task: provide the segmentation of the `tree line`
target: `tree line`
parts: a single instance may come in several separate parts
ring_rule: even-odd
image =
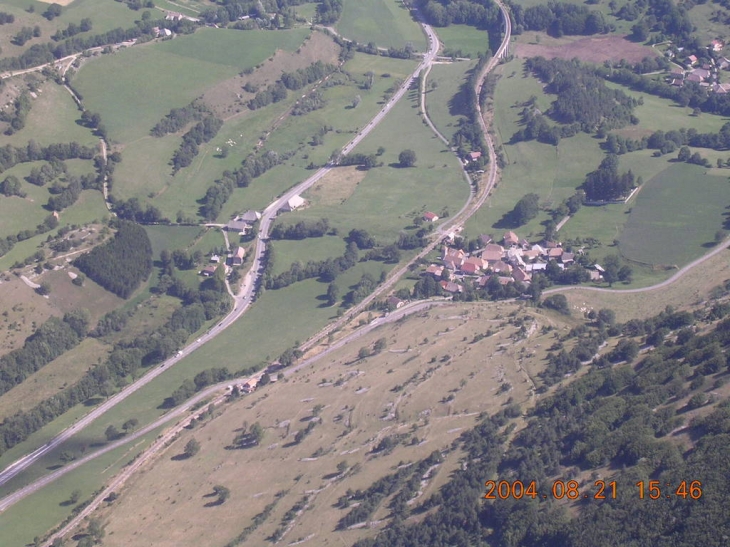
[[[322,237],[330,231],[329,219],[323,218],[317,221],[300,221],[293,225],[286,226],[281,223],[277,223],[272,229],[270,233],[271,239],[281,239],[300,240],[315,237]]]
[[[150,134],[155,137],[162,137],[168,134],[175,133],[183,129],[185,126],[194,121],[199,121],[205,116],[210,114],[209,108],[202,101],[196,100],[186,106],[181,108],[174,108],[161,120],[151,129]]]
[[[50,362],[78,344],[85,338],[88,330],[89,322],[88,312],[78,310],[65,313],[62,319],[55,317],[51,317],[26,339],[23,347],[10,352],[0,358],[0,394],[5,393]]]
[[[306,68],[297,70],[290,73],[283,73],[281,77],[274,83],[269,85],[266,89],[258,92],[248,103],[248,107],[252,110],[262,108],[272,103],[277,103],[287,98],[287,90],[298,90],[307,85],[312,83],[337,70],[336,66],[318,61]]]
[[[150,274],[152,269],[152,249],[150,241],[144,228],[131,222],[122,220],[117,223],[117,232],[112,240],[103,245],[99,245],[87,253],[83,254],[74,261],[74,265],[90,278],[106,289],[123,298],[128,298]]]
[[[213,139],[223,125],[223,121],[215,116],[209,115],[204,118],[183,135],[181,146],[175,152],[171,161],[173,168],[173,175],[181,169],[190,165],[199,152],[199,145],[206,143]]]
[[[82,32],[87,32],[91,30],[93,25],[91,19],[87,18],[84,18],[77,24],[73,22],[69,23],[66,29],[59,29],[55,34],[51,36],[51,39],[56,42],[70,38]]]
[[[208,188],[203,198],[200,213],[202,217],[208,220],[215,220],[232,193],[235,187],[247,187],[252,180],[262,175],[269,170],[289,158],[291,154],[281,154],[270,150],[258,155],[251,155],[243,161],[241,166],[233,171],[225,170],[221,178]]]

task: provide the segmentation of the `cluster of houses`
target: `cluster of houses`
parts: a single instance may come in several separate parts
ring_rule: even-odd
[[[519,238],[514,232],[508,231],[502,237],[501,244],[493,241],[491,236],[481,235],[479,240],[483,247],[471,253],[445,245],[442,252],[442,263],[430,265],[425,271],[425,275],[431,275],[439,281],[443,291],[451,293],[461,293],[464,287],[458,282],[467,279],[476,280],[480,287],[485,287],[494,276],[503,286],[514,281],[526,285],[530,283],[534,272],[546,271],[549,261],[553,260],[561,270],[575,263],[575,254],[564,250],[560,243],[549,242],[542,245],[529,243],[527,240]],[[590,270],[591,280],[597,281],[601,280],[601,269],[598,265],[595,270]],[[444,270],[449,272],[448,280],[444,279]]]
[[[720,94],[725,94],[730,92],[730,83],[720,83],[718,75],[720,70],[730,70],[730,59],[723,57],[716,61],[713,57],[707,62],[700,65],[699,60],[696,55],[689,55],[685,60],[686,69],[678,67],[674,68],[669,74],[668,81],[672,86],[682,87],[685,82],[694,82],[703,87],[709,88],[712,92]],[[708,49],[718,52],[723,49],[724,43],[718,40],[713,40]]]
[[[227,223],[226,228],[229,232],[234,232],[244,236],[261,217],[261,213],[254,210],[249,210],[244,213],[236,217]]]

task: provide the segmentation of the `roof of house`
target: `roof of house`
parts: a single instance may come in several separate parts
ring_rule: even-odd
[[[468,155],[471,160],[475,160],[481,157],[482,154],[481,151],[473,151],[468,153]]]
[[[563,252],[562,248],[558,247],[556,247],[548,249],[547,255],[551,258],[559,258],[562,256]]]
[[[691,55],[687,57],[687,60],[693,63],[697,62],[698,59],[697,58],[695,55]]]
[[[301,196],[297,195],[296,195],[292,197],[287,201],[287,206],[291,209],[295,209],[299,207],[305,203],[305,201]]]
[[[515,244],[519,242],[519,237],[514,233],[515,232],[509,231],[504,234],[503,238],[505,242],[506,243],[511,244]]]
[[[239,246],[236,251],[234,255],[234,259],[235,258],[243,259],[245,255],[245,250],[243,247]]]
[[[435,221],[439,219],[438,215],[432,212],[425,212],[423,216],[424,219],[431,222]]]
[[[459,261],[459,264],[464,261],[466,255],[464,251],[460,249],[457,249],[448,247],[444,247],[443,254],[443,260],[450,260]]]
[[[504,272],[511,273],[512,270],[512,266],[500,260],[495,263],[491,265],[491,269],[495,272],[499,273],[500,272]]]
[[[690,76],[694,74],[698,76],[703,79],[707,78],[711,75],[710,71],[704,68],[694,68],[690,74]]]
[[[234,231],[238,232],[245,231],[248,227],[248,223],[245,222],[239,219],[234,219],[227,224],[227,229],[230,231]]]
[[[480,234],[479,236],[479,240],[483,245],[487,245],[491,243],[493,239],[491,235],[484,234]]]
[[[215,266],[205,266],[207,267],[203,268],[202,273],[211,275],[215,273],[217,269],[217,267]]]
[[[561,256],[561,261],[564,263],[568,262],[572,262],[574,259],[574,253],[563,252]]]
[[[261,213],[254,210],[248,210],[237,219],[239,219],[245,222],[251,223],[255,222],[261,218]]]
[[[433,264],[430,265],[430,266],[426,268],[426,273],[431,274],[438,276],[440,276],[444,270],[444,266]]]
[[[488,275],[484,275],[479,278],[478,283],[481,287],[484,287],[488,283],[492,276]]]
[[[478,265],[472,262],[464,262],[461,266],[460,268],[462,272],[469,274],[475,274],[481,269],[481,265]]]
[[[514,279],[519,282],[523,282],[532,280],[531,279],[531,275],[526,272],[520,268],[518,267],[513,270],[512,274]]]
[[[700,82],[702,81],[702,77],[699,75],[694,73],[690,73],[687,77],[687,81],[696,82]]]
[[[459,285],[453,282],[447,281],[441,281],[440,284],[443,290],[453,293],[460,292],[464,289]]]

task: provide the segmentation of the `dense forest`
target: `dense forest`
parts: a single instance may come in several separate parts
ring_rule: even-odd
[[[140,226],[127,221],[120,221],[117,226],[118,230],[114,238],[106,244],[98,246],[76,259],[74,263],[78,268],[90,278],[106,289],[123,298],[128,298],[150,274],[152,269],[152,249],[150,241],[144,228]]]
[[[697,321],[717,321],[730,311],[728,303],[719,303],[697,314],[669,310],[647,320],[615,325],[611,311],[557,339],[556,345],[580,345],[597,336],[618,338],[626,344],[636,338],[650,349],[636,361],[636,353],[629,351],[625,363],[612,366],[605,358],[588,365],[577,363],[576,368],[590,366],[588,372],[539,402],[529,415],[527,425],[511,441],[509,418],[522,415],[519,407],[507,406],[491,417],[484,417],[476,428],[464,434],[443,455],[459,446],[465,453],[460,466],[451,473],[449,482],[422,503],[407,504],[414,494],[403,487],[404,477],[394,474],[351,496],[365,504],[366,510],[352,512],[341,524],[366,521],[390,494],[390,524],[374,538],[357,541],[356,547],[404,547],[469,545],[530,547],[545,546],[588,547],[623,545],[695,547],[699,545],[723,545],[730,532],[726,511],[730,500],[727,452],[730,448],[730,401],[726,400],[688,423],[682,413],[714,403],[711,392],[722,386],[728,369],[727,352],[730,345],[730,318],[715,323],[706,334],[699,334],[690,326]],[[490,491],[483,486],[489,480],[525,483],[524,495],[484,498]],[[673,440],[673,433],[685,425],[689,450]],[[566,487],[561,501],[549,494],[560,480]],[[406,517],[426,515],[416,523],[407,524]],[[649,484],[660,488],[659,500],[656,491],[648,492]],[[526,487],[535,480],[534,496]],[[643,500],[636,482],[644,485]],[[603,480],[606,490],[598,496],[600,485]]]
[[[602,13],[596,10],[591,10],[585,6],[561,2],[550,1],[546,4],[532,6],[524,9],[520,6],[513,6],[512,10],[516,25],[522,28],[518,30],[547,31],[551,36],[559,37],[566,35],[592,35],[612,31],[612,26],[606,22]]]

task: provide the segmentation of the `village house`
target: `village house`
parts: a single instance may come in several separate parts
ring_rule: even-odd
[[[516,245],[519,243],[519,239],[517,235],[513,232],[509,231],[504,234],[503,238],[503,242],[505,246],[509,246]]]
[[[296,195],[291,198],[282,206],[281,210],[285,212],[290,212],[295,210],[303,205],[305,201],[300,195]]]
[[[435,222],[440,218],[435,213],[431,212],[427,212],[423,214],[423,219],[427,222]]]
[[[515,281],[525,284],[529,283],[531,280],[531,274],[527,273],[522,268],[518,267],[513,270],[512,275]]]
[[[440,281],[440,285],[443,290],[450,293],[460,293],[463,291],[463,287],[453,282],[447,281]]]
[[[495,273],[500,274],[511,274],[513,267],[509,264],[500,260],[494,264],[490,265],[490,269]]]
[[[482,259],[475,257],[470,257],[464,261],[460,268],[461,272],[466,275],[476,275],[482,268],[483,264]]]
[[[210,265],[212,266],[207,266],[199,273],[202,275],[208,277],[213,276],[216,272],[217,268],[218,267]]]
[[[226,229],[230,232],[240,233],[240,235],[244,235],[249,228],[249,224],[239,218],[235,218],[226,224]]]
[[[466,254],[463,250],[444,247],[443,252],[442,259],[446,268],[451,270],[455,270],[459,269],[464,262],[466,258]]]
[[[468,153],[464,159],[465,163],[469,163],[469,162],[478,160],[482,155],[483,154],[479,151],[473,151]]]
[[[490,263],[495,262],[501,260],[504,254],[504,249],[501,245],[490,243],[482,250],[480,255],[483,261],[486,261]]]
[[[442,274],[444,270],[444,266],[437,265],[435,264],[431,264],[426,270],[425,274],[429,274],[438,279],[440,279]]]
[[[691,55],[687,57],[686,62],[691,66],[695,65],[698,61],[698,59],[695,55]]]
[[[245,255],[245,250],[243,247],[239,246],[234,254],[232,258],[232,264],[235,266],[244,264],[243,263],[243,262]]]
[[[710,45],[713,51],[717,52],[721,51],[724,47],[724,43],[721,41],[716,39],[712,41]]]
[[[259,378],[254,378],[249,380],[241,386],[240,390],[246,393],[252,393],[256,388],[259,382]]]
[[[244,214],[240,215],[239,219],[251,225],[260,220],[262,215],[258,212],[254,210],[247,210]]]
[[[216,254],[212,254],[210,258],[210,262],[212,263],[216,263],[216,264],[220,262],[220,256]]]
[[[573,264],[574,260],[574,253],[563,252],[560,259],[563,264],[568,265]]]
[[[492,243],[493,239],[491,235],[481,234],[478,239],[480,244],[483,246],[486,246]]]

